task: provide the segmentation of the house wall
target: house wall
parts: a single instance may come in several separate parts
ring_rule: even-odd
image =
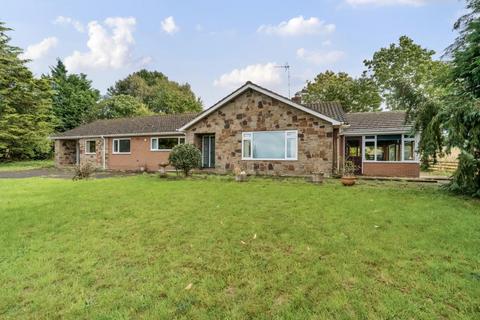
[[[109,155],[107,163],[108,169],[117,170],[131,170],[136,171],[143,167],[147,171],[159,171],[159,164],[163,162],[168,162],[168,158],[170,153],[169,151],[150,151],[150,140],[151,136],[142,136],[140,137],[130,137],[131,141],[131,154],[113,154],[113,138],[108,138],[107,148]]]
[[[238,167],[250,174],[265,174],[304,175],[316,171],[324,172],[327,176],[332,173],[333,159],[333,128],[331,124],[316,117],[290,106],[270,97],[253,90],[248,90],[186,130],[186,143],[193,143],[201,148],[199,134],[215,134],[215,172],[228,172]],[[257,131],[274,131],[276,130],[298,130],[298,160],[289,161],[283,160],[268,161],[246,160],[241,160],[241,148],[242,132]]]
[[[79,144],[79,148],[80,154],[79,156],[81,165],[87,163],[91,163],[94,167],[99,168],[103,168],[103,156],[102,152],[103,144],[103,139],[99,138],[89,138],[87,139],[80,139],[78,140]],[[94,154],[86,153],[86,141],[90,141],[91,140],[95,140],[96,144],[96,151]],[[108,158],[108,154],[106,154],[106,158]]]
[[[419,177],[420,173],[420,164],[418,163],[392,162],[388,163],[384,162],[363,162],[363,175],[370,176],[376,176],[399,177]]]
[[[72,166],[76,164],[76,144],[77,140],[55,140],[55,166],[60,167]]]

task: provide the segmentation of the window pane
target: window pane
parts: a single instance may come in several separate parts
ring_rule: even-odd
[[[287,153],[286,157],[290,159],[295,158],[296,158],[297,148],[297,139],[295,138],[287,138]]]
[[[185,144],[185,139],[186,138],[183,137],[179,138],[179,144]]]
[[[96,151],[96,145],[95,141],[89,140],[91,141],[87,141],[87,148],[86,152],[89,153],[95,153]]]
[[[365,139],[370,140],[374,140],[375,138],[375,136],[365,136]]]
[[[114,145],[114,152],[118,152],[118,140],[115,140],[113,141]]]
[[[158,138],[158,149],[171,149],[178,144],[178,138],[174,137],[176,138]]]
[[[415,156],[414,153],[415,149],[415,145],[414,141],[404,141],[404,160],[409,161],[409,160],[411,161],[415,160]]]
[[[253,133],[253,158],[278,159],[285,159],[285,132],[260,132],[258,133]]]
[[[368,160],[375,160],[375,142],[373,141],[367,141],[369,142],[365,142],[365,159]]]
[[[251,156],[251,140],[243,140],[243,157],[246,158],[250,158]]]
[[[401,137],[400,135],[386,135],[380,136],[380,134],[377,138],[377,150],[376,157],[377,161],[400,161],[401,159],[400,153]]]
[[[152,144],[151,147],[152,150],[157,150],[158,148],[158,139],[154,138],[151,141]]]
[[[121,139],[123,140],[119,140],[119,151],[117,152],[123,152],[127,153],[130,152],[130,140],[126,139]]]

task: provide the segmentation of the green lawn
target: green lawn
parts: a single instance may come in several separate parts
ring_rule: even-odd
[[[0,162],[0,172],[11,171],[15,171],[26,170],[44,168],[52,167],[55,165],[54,164],[53,160],[29,160],[25,161],[5,162]]]
[[[480,202],[451,196],[431,186],[364,182],[352,188],[343,187],[335,180],[319,186],[296,180],[255,179],[246,183],[237,183],[221,177],[187,180],[162,180],[153,175],[83,181],[44,179],[0,180],[0,318],[66,319],[175,319],[352,319],[478,319],[480,315]]]

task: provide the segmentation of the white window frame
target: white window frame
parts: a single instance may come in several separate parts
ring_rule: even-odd
[[[96,140],[94,139],[87,139],[89,140],[85,140],[85,154],[96,154]],[[91,141],[95,142],[95,152],[90,152],[88,146],[89,146],[89,142],[93,142]]]
[[[377,136],[382,136],[382,134],[362,135],[362,161],[369,163],[419,163],[419,158],[417,150],[418,144],[418,135],[416,135],[411,138],[404,138],[404,135],[408,135],[408,133],[401,133],[401,147],[400,151],[401,155],[400,161],[388,160],[390,161],[377,160]],[[404,160],[404,142],[413,140],[414,144],[414,152],[415,160]],[[367,160],[365,156],[366,156],[366,142],[374,142],[374,148],[375,152],[374,156],[374,160]],[[374,136],[374,138],[367,139],[366,136]],[[397,132],[393,134],[398,134]]]
[[[183,144],[185,143],[185,136],[159,136],[155,137],[151,137],[150,140],[150,151],[155,152],[167,151],[171,151],[173,149],[154,149],[152,148],[153,140],[157,140],[157,148],[158,146],[158,139],[171,138],[177,138],[177,144],[181,144],[180,141],[180,139],[184,139],[184,143]]]
[[[298,160],[298,130],[274,130],[270,131],[260,131],[242,132],[241,149],[241,160],[272,161],[294,161]],[[264,133],[267,132],[284,132],[284,158],[279,159],[275,158],[253,158],[253,141],[254,133]],[[294,157],[287,158],[287,140],[293,138],[288,138],[288,133],[294,133],[295,137],[295,145],[296,145]],[[250,157],[244,157],[244,141],[250,140],[250,146],[251,150]],[[247,138],[246,135],[251,135]]]
[[[127,154],[131,154],[131,146],[132,148],[131,142],[131,138],[117,138],[112,140],[112,153],[115,154],[120,154],[118,155]],[[118,149],[120,145],[120,140],[129,140],[130,142],[130,152],[125,152],[115,151],[115,141],[118,141]]]

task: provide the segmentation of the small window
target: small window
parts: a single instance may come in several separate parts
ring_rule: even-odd
[[[365,159],[368,160],[372,161],[375,160],[375,141],[366,141],[365,144]]]
[[[85,145],[85,153],[88,154],[95,154],[96,152],[96,141],[94,140],[86,140]]]
[[[113,142],[113,153],[118,154],[126,153],[126,154],[130,153],[130,148],[131,142],[130,144],[130,139],[114,139]]]
[[[415,159],[415,141],[413,140],[405,140],[404,143],[404,160],[407,161],[414,161]]]
[[[154,137],[156,138],[151,138],[151,151],[168,151],[172,149],[177,145],[180,144],[185,144],[185,137]]]

